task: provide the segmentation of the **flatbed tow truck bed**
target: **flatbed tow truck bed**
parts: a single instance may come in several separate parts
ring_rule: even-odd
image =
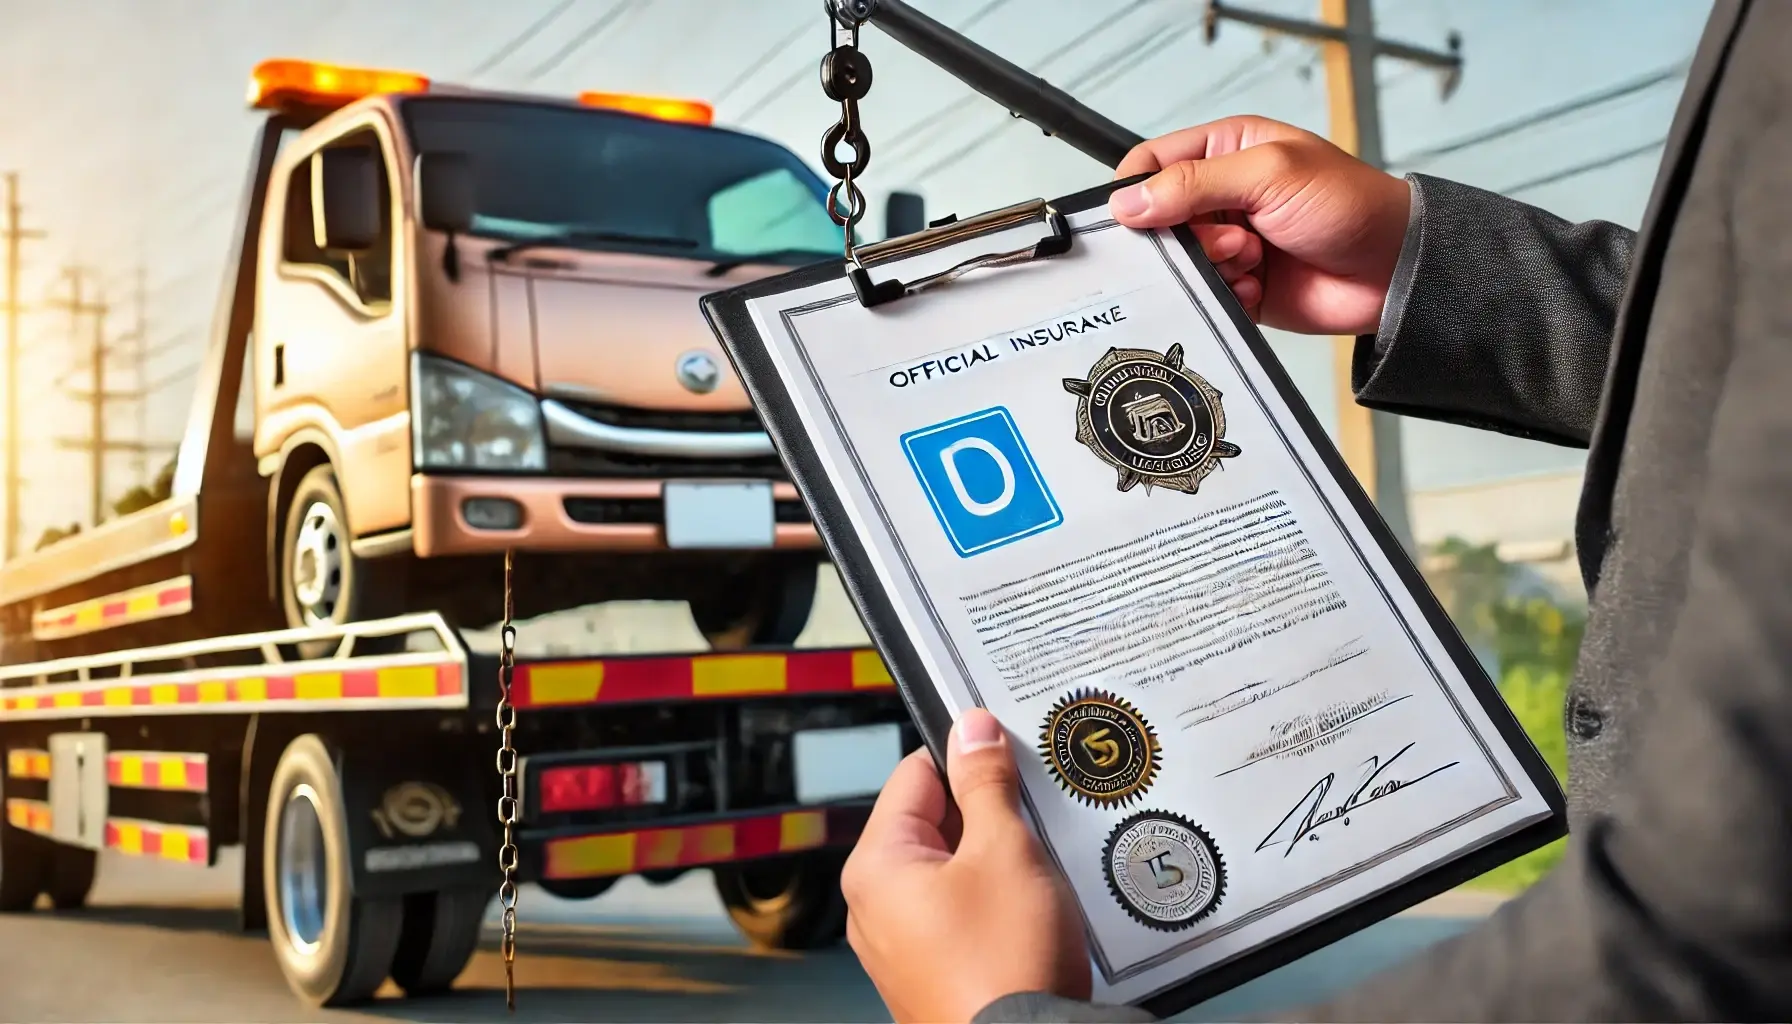
[[[473,651],[439,615],[427,613],[327,628],[255,633],[0,668],[0,737],[5,815],[0,834],[0,911],[27,911],[45,894],[55,908],[79,907],[92,881],[96,850],[211,866],[223,846],[245,846],[242,925],[267,930],[293,988],[313,1004],[365,999],[388,976],[413,995],[446,988],[470,956],[498,877],[497,656]],[[845,928],[837,872],[893,759],[919,744],[877,652],[850,648],[517,659],[512,680],[520,801],[518,878],[570,898],[596,896],[625,874],[664,882],[693,867],[715,868],[719,894],[744,933],[763,946],[806,949],[838,942]],[[337,644],[326,658],[296,657],[327,639]]]

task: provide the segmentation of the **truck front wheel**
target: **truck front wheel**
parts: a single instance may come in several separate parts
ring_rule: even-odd
[[[836,852],[822,852],[714,868],[716,889],[738,930],[756,946],[763,949],[814,950],[835,946],[845,935],[847,910],[840,888],[840,875],[846,855]]]
[[[363,899],[352,893],[349,839],[336,763],[319,737],[307,734],[294,740],[284,752],[274,772],[267,809],[263,845],[263,884],[269,935],[278,962],[293,991],[313,1006],[344,1005],[368,999],[390,974],[401,935],[403,904],[399,899]]]
[[[351,535],[340,488],[332,467],[323,464],[310,470],[300,481],[289,502],[285,515],[280,570],[282,602],[288,625],[297,628],[333,625],[399,613],[403,586],[395,574],[402,566],[381,564],[356,558],[350,548]],[[299,645],[306,657],[326,656],[335,648],[334,640]]]

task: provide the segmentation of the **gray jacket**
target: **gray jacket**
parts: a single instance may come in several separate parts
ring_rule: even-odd
[[[1353,382],[1363,405],[1591,449],[1575,533],[1592,612],[1567,706],[1572,836],[1561,866],[1478,928],[1301,1015],[1310,1020],[1792,1020],[1792,1],[1715,0],[1639,234],[1602,223],[1572,224],[1502,197],[1416,174],[1411,222],[1379,333],[1358,342]],[[1150,1020],[1140,1012],[1021,994],[992,1003],[978,1021]]]

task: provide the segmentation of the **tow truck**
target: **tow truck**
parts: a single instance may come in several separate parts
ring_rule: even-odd
[[[700,292],[838,253],[842,236],[822,206],[827,189],[796,155],[768,140],[714,127],[703,103],[595,92],[571,100],[473,91],[402,72],[276,59],[254,70],[249,102],[262,112],[231,261],[168,499],[0,567],[0,912],[82,906],[101,850],[203,866],[242,846],[242,926],[265,929],[290,987],[312,1005],[356,1003],[390,979],[411,995],[448,988],[473,952],[498,879],[498,656],[468,645],[471,628],[619,598],[687,600],[710,654],[524,659],[507,666],[516,748],[518,876],[562,897],[593,898],[625,874],[661,881],[708,867],[729,913],[754,943],[787,949],[829,945],[845,933],[838,869],[884,776],[918,742],[883,664],[872,649],[792,649],[810,610],[821,553],[808,515],[695,308]]]

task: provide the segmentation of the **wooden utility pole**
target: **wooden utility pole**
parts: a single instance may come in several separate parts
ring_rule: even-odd
[[[58,446],[90,452],[91,526],[97,526],[106,519],[105,464],[110,448],[106,436],[107,394],[105,384],[108,351],[105,341],[105,320],[109,310],[103,295],[89,302],[85,296],[86,269],[77,266],[64,269],[64,279],[69,283],[69,299],[52,301],[51,305],[68,311],[70,315],[70,339],[73,346],[82,345],[82,317],[93,316],[92,330],[87,342],[92,391],[88,393],[71,392],[71,396],[88,401],[90,408],[90,438],[77,441],[61,439]]]
[[[136,402],[140,410],[148,395],[148,383],[140,380],[136,390],[106,390],[109,361],[120,352],[106,341],[105,321],[110,309],[103,296],[93,301],[84,300],[85,269],[73,266],[64,271],[70,286],[71,297],[51,304],[71,311],[71,335],[76,345],[82,344],[80,318],[86,314],[94,317],[91,336],[86,341],[88,353],[86,369],[91,381],[91,391],[67,391],[70,397],[88,404],[90,411],[90,437],[76,439],[59,438],[58,447],[85,452],[90,456],[93,526],[107,519],[106,466],[109,455],[128,452],[143,466],[151,453],[168,450],[172,445],[151,443],[143,435],[134,440],[119,440],[108,437],[109,413],[116,404]],[[147,355],[141,340],[143,336],[142,277],[139,273],[136,345],[139,372]]]
[[[136,439],[141,442],[148,442],[148,391],[150,384],[148,373],[148,360],[146,267],[139,262],[134,277],[133,300],[135,321],[129,337],[132,347],[135,380],[138,397],[136,404]],[[136,450],[133,460],[136,478],[146,486],[150,484],[148,450],[147,445]]]
[[[1375,72],[1376,58],[1384,56],[1435,68],[1443,72],[1443,95],[1447,100],[1459,80],[1462,64],[1459,36],[1450,34],[1447,51],[1435,51],[1376,37],[1371,0],[1321,0],[1321,22],[1307,22],[1236,7],[1218,0],[1209,0],[1205,16],[1208,43],[1216,37],[1219,23],[1227,19],[1276,33],[1320,42],[1325,52],[1332,141],[1375,167],[1385,167]],[[1409,552],[1414,548],[1407,503],[1398,417],[1359,406],[1350,385],[1355,337],[1338,337],[1333,340],[1339,447],[1344,459],[1372,497],[1391,530]]]
[[[4,238],[6,253],[5,293],[0,303],[5,315],[5,410],[3,428],[5,434],[4,523],[4,558],[10,560],[19,554],[22,517],[22,481],[19,420],[20,314],[22,310],[20,295],[21,242],[27,239],[42,239],[44,232],[23,229],[22,210],[19,199],[19,176],[15,171],[4,174],[6,192]]]

